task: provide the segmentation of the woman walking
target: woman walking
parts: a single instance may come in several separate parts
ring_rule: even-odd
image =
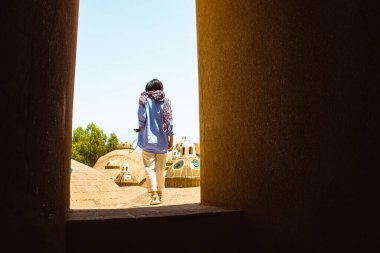
[[[141,93],[139,100],[138,118],[139,124],[138,133],[138,146],[143,150],[142,154],[148,186],[148,191],[151,195],[151,205],[160,204],[163,200],[163,191],[165,187],[165,180],[164,173],[165,169],[167,152],[173,150],[173,129],[171,103],[169,99],[165,97],[165,94],[163,90],[163,84],[158,79],[153,79],[145,86],[145,92]]]

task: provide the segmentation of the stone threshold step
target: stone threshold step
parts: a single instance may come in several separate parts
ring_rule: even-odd
[[[143,219],[163,217],[172,217],[194,215],[205,215],[228,214],[242,214],[240,210],[227,209],[210,205],[200,204],[185,204],[183,205],[159,206],[161,205],[153,206],[135,207],[124,209],[89,209],[83,210],[79,209],[71,210],[68,215],[67,222],[69,223],[77,221],[96,220],[128,219]]]
[[[246,225],[244,212],[237,210],[233,210],[202,204],[188,204],[172,206],[157,206],[142,208],[87,210],[71,210],[66,223],[66,253],[103,252],[167,252],[242,252],[246,234],[245,229]]]

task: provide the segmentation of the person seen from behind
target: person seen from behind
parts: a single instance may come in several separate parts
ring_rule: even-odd
[[[148,191],[151,195],[151,205],[155,205],[160,204],[163,200],[163,191],[165,187],[165,180],[164,173],[165,169],[167,152],[173,150],[173,128],[171,102],[165,95],[162,82],[157,79],[154,79],[146,84],[145,91],[141,93],[139,100],[138,116],[139,128],[135,130],[139,132],[138,137],[138,145],[142,150],[142,156],[145,169],[148,186]]]

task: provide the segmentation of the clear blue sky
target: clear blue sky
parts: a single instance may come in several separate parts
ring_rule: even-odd
[[[77,55],[74,101],[73,130],[78,126],[86,127],[89,122],[94,122],[109,135],[112,131],[118,136],[120,141],[133,141],[138,135],[132,131],[138,126],[137,119],[138,99],[139,95],[145,88],[146,83],[155,77],[163,82],[165,94],[172,102],[175,137],[174,142],[179,141],[182,136],[186,135],[196,142],[199,141],[198,83],[196,36],[195,0],[80,0]]]

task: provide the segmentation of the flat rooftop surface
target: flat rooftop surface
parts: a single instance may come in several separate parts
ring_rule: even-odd
[[[146,188],[142,186],[129,186],[119,187],[117,190],[104,188],[104,191],[90,192],[86,192],[85,187],[83,192],[76,192],[71,194],[70,209],[122,209],[136,207],[145,207],[150,206],[150,196],[147,192]],[[188,188],[166,188],[164,192],[164,201],[158,206],[163,206],[187,204],[191,204],[200,203],[200,187],[192,187]]]
[[[70,190],[70,209],[122,209],[134,207],[140,207],[149,206],[150,200],[150,196],[147,191],[147,183],[145,182],[140,186],[118,186],[108,175],[104,169],[103,173],[90,167],[72,160],[72,166],[74,169],[71,175]],[[164,202],[160,206],[188,204],[200,203],[200,187],[191,187],[189,188],[166,188],[164,192]]]

